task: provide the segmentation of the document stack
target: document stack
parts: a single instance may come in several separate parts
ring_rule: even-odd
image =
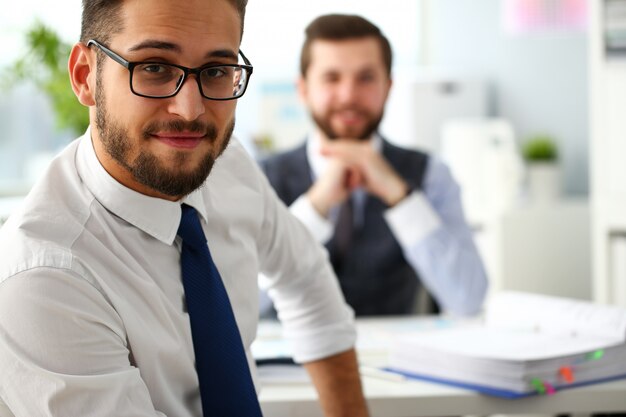
[[[517,398],[537,394],[552,394],[561,389],[622,378],[626,378],[626,308],[595,304],[588,302],[526,293],[504,292],[494,296],[488,305],[483,323],[408,334],[399,337],[390,349],[389,370],[411,377],[477,390],[484,393],[509,398]]]

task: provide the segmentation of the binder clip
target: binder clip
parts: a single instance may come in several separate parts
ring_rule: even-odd
[[[604,355],[604,350],[602,349],[600,349],[595,351],[587,353],[586,355],[586,359],[591,361],[592,360],[597,360],[601,359]]]
[[[573,368],[568,366],[564,366],[559,369],[559,373],[563,380],[568,383],[572,383],[575,382],[574,373]]]
[[[543,380],[542,382],[539,378],[535,378],[531,380],[531,384],[539,394],[545,394],[546,392],[546,388],[544,385]]]

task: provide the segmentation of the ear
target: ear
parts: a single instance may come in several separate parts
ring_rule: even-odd
[[[391,78],[389,78],[388,81],[387,92],[386,90],[385,97],[385,102],[388,99],[390,91],[393,85],[393,82]]]
[[[82,43],[76,43],[72,49],[69,58],[68,67],[72,88],[80,103],[86,106],[95,106],[95,100],[96,64],[96,57],[86,45]]]

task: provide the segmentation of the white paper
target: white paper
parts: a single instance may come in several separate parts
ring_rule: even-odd
[[[550,334],[584,338],[598,338],[626,342],[626,308],[617,306],[596,304],[584,301],[535,294],[516,292],[502,292],[494,296],[487,306],[486,313],[486,326],[497,328],[504,328],[525,330]]]

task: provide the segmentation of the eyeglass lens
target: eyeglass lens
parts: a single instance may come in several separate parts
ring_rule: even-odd
[[[171,95],[176,92],[184,78],[185,70],[168,64],[145,63],[136,66],[133,71],[132,78],[132,86],[135,92],[142,95],[158,97]],[[219,99],[232,98],[242,95],[247,79],[247,73],[243,68],[232,66],[218,66],[206,68],[200,72],[199,78],[203,96]]]

